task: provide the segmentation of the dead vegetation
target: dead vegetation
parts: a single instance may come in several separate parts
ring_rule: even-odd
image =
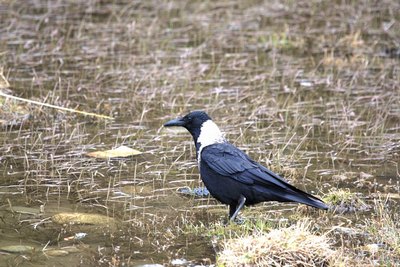
[[[371,208],[362,198],[359,194],[353,193],[348,189],[332,189],[322,198],[330,207],[334,212],[344,213],[347,212],[358,212],[367,211]]]
[[[390,205],[397,205],[394,203],[390,203],[390,201],[381,199],[374,200],[374,207],[375,207],[372,219],[366,221],[366,228],[367,232],[371,235],[371,244],[375,245],[377,249],[372,251],[369,248],[369,251],[373,257],[378,259],[382,257],[382,262],[389,262],[393,260],[395,262],[400,263],[400,225],[398,207],[390,209],[389,208]],[[394,209],[395,212],[390,212]]]
[[[237,238],[228,239],[222,242],[222,250],[217,257],[217,264],[220,266],[332,266],[340,258],[344,262],[344,257],[339,252],[334,250],[328,237],[323,235],[317,235],[312,232],[310,222],[304,221],[300,221],[296,224],[286,228],[273,229],[266,233],[263,232]]]

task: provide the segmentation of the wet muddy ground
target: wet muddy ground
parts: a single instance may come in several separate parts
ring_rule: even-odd
[[[400,231],[398,206],[400,195],[400,58],[400,4],[395,1],[34,1],[0,0],[0,68],[9,85],[0,82],[1,92],[53,105],[110,116],[115,119],[102,119],[26,103],[0,96],[0,260],[4,266],[134,266],[146,264],[183,265],[214,264],[224,241],[259,231],[294,225],[307,217],[317,235],[327,235],[342,262],[363,266],[400,264]],[[182,188],[202,187],[198,173],[193,142],[188,133],[177,129],[163,129],[164,121],[197,109],[206,110],[233,143],[298,187],[330,201],[332,208],[329,212],[316,212],[294,204],[265,203],[244,210],[241,216],[248,221],[242,226],[223,227],[228,209],[211,198],[187,196],[180,193]],[[77,212],[107,216],[116,222],[75,224],[56,221],[54,215],[67,212]],[[111,149],[122,144],[144,152],[137,156],[107,160],[88,157],[87,152]]]

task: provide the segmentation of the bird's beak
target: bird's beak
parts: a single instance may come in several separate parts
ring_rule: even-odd
[[[182,118],[179,118],[171,120],[164,124],[164,127],[177,126],[184,126],[185,123]]]

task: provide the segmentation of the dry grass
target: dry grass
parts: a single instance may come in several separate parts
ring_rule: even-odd
[[[335,211],[340,213],[349,212],[366,211],[370,209],[370,206],[361,198],[359,194],[353,193],[348,189],[331,189],[322,199]]]
[[[377,254],[377,258],[381,258],[382,263],[390,261],[391,256],[398,262],[400,262],[400,217],[398,212],[392,212],[388,210],[388,202],[381,199],[379,200],[375,200],[374,207],[375,212],[374,212],[372,220],[366,220],[366,226],[367,232],[371,235],[373,244],[378,244],[379,249]],[[398,211],[398,207],[396,207],[394,211]],[[386,255],[389,253],[391,255]]]
[[[300,220],[297,224],[287,228],[274,229],[266,233],[260,233],[243,237],[225,240],[222,245],[222,250],[218,255],[217,262],[218,266],[327,266],[336,261],[339,254],[331,245],[332,241],[325,235],[317,235],[312,232],[310,222]]]

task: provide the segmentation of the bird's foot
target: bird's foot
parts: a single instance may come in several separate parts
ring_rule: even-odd
[[[223,223],[225,224],[223,225],[228,226],[230,224],[243,225],[247,220],[245,218],[239,217],[237,217],[233,220],[229,219]]]
[[[246,221],[246,219],[241,217],[237,217],[233,220],[233,224],[234,223],[238,225],[243,225]]]

